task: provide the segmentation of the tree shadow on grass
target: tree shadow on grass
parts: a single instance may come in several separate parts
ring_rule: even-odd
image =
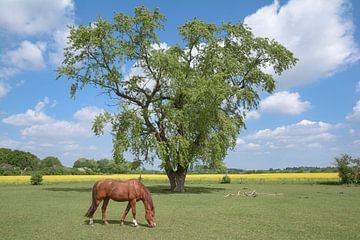
[[[107,220],[107,223],[110,225],[119,225],[120,228],[121,224],[120,226],[120,220]],[[94,225],[100,225],[107,226],[103,224],[102,225],[102,220],[100,219],[93,219]],[[124,221],[124,225],[123,226],[135,227],[132,221]],[[146,224],[140,223],[138,221],[138,225],[142,227],[150,227]],[[89,220],[87,219],[88,220],[84,220],[84,225],[89,225]]]
[[[341,181],[318,181],[320,182],[316,182],[316,184],[321,185],[327,185],[334,186],[343,185],[339,182]]]
[[[200,186],[186,186],[185,188],[185,194],[195,194],[209,193],[223,191],[225,190],[225,188],[211,187],[210,185],[206,187]],[[184,194],[184,193],[173,192],[171,191],[170,190],[168,185],[155,185],[151,186],[148,186],[148,188],[152,194]]]
[[[186,191],[185,194],[194,194],[209,193],[223,191],[226,189],[224,188],[213,187],[209,186],[190,186],[186,187]],[[60,192],[91,192],[92,188],[90,187],[76,187],[72,188],[68,187],[48,187],[43,189],[47,191]],[[148,186],[148,188],[152,194],[184,194],[182,193],[171,192],[168,185],[151,185],[153,186]]]
[[[91,192],[92,188],[90,187],[80,187],[70,188],[68,187],[64,188],[60,187],[47,187],[49,188],[45,188],[43,189],[47,191],[62,192]]]

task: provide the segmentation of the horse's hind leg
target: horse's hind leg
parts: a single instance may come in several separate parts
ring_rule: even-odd
[[[105,198],[103,201],[102,210],[102,223],[104,224],[108,224],[106,220],[106,209],[110,199],[109,198]]]
[[[120,225],[123,225],[124,223],[125,218],[129,211],[131,206],[130,203],[130,201],[129,201],[127,206],[120,220]]]
[[[93,216],[95,212],[96,211],[98,206],[102,200],[100,200],[96,199],[95,205],[94,205],[90,207],[88,216],[89,218],[89,225],[93,225]]]

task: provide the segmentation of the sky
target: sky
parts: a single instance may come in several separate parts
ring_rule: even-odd
[[[65,166],[71,166],[80,157],[99,159],[112,157],[112,140],[110,134],[95,136],[91,130],[92,120],[98,114],[104,111],[117,111],[97,89],[89,87],[78,93],[74,100],[70,95],[70,81],[64,79],[56,80],[55,69],[62,63],[63,49],[67,44],[68,26],[92,23],[99,17],[111,21],[115,11],[132,15],[135,6],[145,6],[152,9],[158,6],[167,19],[164,31],[159,32],[160,41],[169,45],[181,43],[177,27],[195,17],[204,21],[219,24],[226,22],[242,22],[248,25],[256,36],[274,39],[293,52],[299,60],[296,66],[280,76],[275,76],[277,87],[273,94],[262,93],[259,107],[248,113],[246,121],[247,128],[241,131],[237,139],[236,147],[228,152],[225,163],[228,168],[261,169],[305,166],[320,167],[334,166],[335,158],[345,153],[360,157],[360,2],[355,0],[283,0],[279,1],[261,0],[243,0],[211,1],[207,0],[157,1],[65,0],[0,0],[0,147],[29,151],[40,157],[57,156]],[[159,163],[155,162],[146,168],[158,168]],[[127,160],[132,160],[131,154],[126,154]],[[125,73],[132,70],[125,67]]]

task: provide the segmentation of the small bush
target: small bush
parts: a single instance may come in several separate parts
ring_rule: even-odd
[[[223,176],[223,177],[220,183],[223,184],[230,184],[231,182],[231,178],[227,175]]]
[[[344,154],[339,157],[335,158],[337,167],[339,174],[340,180],[342,184],[347,184],[360,183],[360,158],[355,158],[349,155],[345,154]]]
[[[36,172],[32,174],[31,177],[30,181],[32,185],[41,185],[43,180],[42,175],[41,173],[37,172]]]

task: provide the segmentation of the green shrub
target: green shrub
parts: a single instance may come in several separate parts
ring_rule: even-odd
[[[360,183],[360,158],[355,158],[347,154],[344,154],[339,157],[335,158],[340,179],[341,184],[347,184]]]
[[[34,172],[31,176],[31,177],[30,181],[32,185],[41,185],[43,180],[42,175],[42,174],[38,172]]]
[[[220,183],[225,184],[230,184],[231,182],[231,178],[227,175],[223,176],[223,177]]]

